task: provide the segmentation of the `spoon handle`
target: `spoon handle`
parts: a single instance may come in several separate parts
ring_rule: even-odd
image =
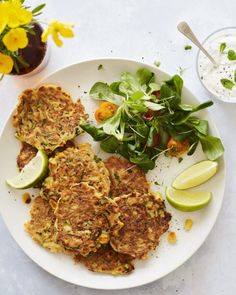
[[[212,57],[205,49],[196,37],[189,26],[186,22],[180,22],[177,27],[179,31],[195,44],[211,61],[215,66],[219,65],[217,63]]]

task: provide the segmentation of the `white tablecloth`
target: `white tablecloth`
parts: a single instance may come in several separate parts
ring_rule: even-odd
[[[45,1],[47,5],[42,19],[57,19],[71,22],[75,24],[76,38],[66,41],[61,50],[51,45],[51,57],[48,65],[43,72],[30,78],[23,78],[5,77],[0,84],[0,131],[16,103],[18,93],[26,87],[30,87],[40,79],[58,69],[72,63],[87,59],[98,57],[123,57],[135,59],[152,64],[156,60],[161,61],[161,68],[171,74],[176,73],[180,67],[185,68],[183,76],[186,86],[201,100],[205,100],[207,96],[197,77],[195,65],[197,50],[194,46],[190,52],[183,49],[184,45],[189,43],[184,37],[177,32],[176,26],[180,20],[187,20],[201,40],[218,28],[235,25],[236,0],[172,0],[168,1],[154,0],[70,0],[64,1]],[[215,226],[205,243],[191,259],[175,271],[164,278],[146,286],[118,292],[125,295],[158,294],[215,295],[222,294],[231,295],[236,294],[236,190],[235,182],[236,178],[236,105],[227,104],[216,101],[211,111],[223,138],[226,150],[227,182],[223,207]],[[0,294],[9,295],[40,295],[44,294],[57,295],[119,294],[115,291],[107,292],[87,289],[72,285],[56,278],[44,271],[27,257],[12,238],[2,220],[0,218]],[[26,4],[38,5],[39,1],[28,0]]]

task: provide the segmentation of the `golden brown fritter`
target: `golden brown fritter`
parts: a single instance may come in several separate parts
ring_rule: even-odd
[[[38,150],[32,146],[24,142],[22,142],[21,149],[19,154],[17,157],[17,165],[20,171],[21,170],[22,170],[26,164],[28,164],[36,155]],[[63,146],[56,149],[51,153],[47,156],[50,158],[50,157],[54,157],[57,153],[64,151],[66,148],[70,147],[74,147],[75,145],[73,141],[67,141],[67,143]]]
[[[85,257],[79,255],[75,257],[75,261],[78,262],[83,263],[90,271],[115,275],[120,275],[127,274],[133,271],[134,267],[132,263],[133,258],[129,255],[123,254],[116,252],[112,249],[110,245],[105,245],[100,248],[96,253],[92,253]]]
[[[89,144],[82,144],[77,147],[72,148],[68,148],[64,151],[57,154],[54,158],[50,158],[49,163],[49,176],[44,180],[42,191],[41,189],[41,194],[48,198],[54,199],[56,202],[60,197],[62,191],[66,189],[71,188],[81,182],[85,182],[94,187],[98,193],[102,196],[107,196],[110,189],[110,185],[109,174],[104,164],[93,152]]]
[[[91,252],[96,252],[101,246],[109,242],[110,223],[109,219],[109,215],[116,213],[117,206],[112,200],[105,197],[101,197],[99,193],[92,187],[86,183],[81,182],[70,189],[63,191],[60,198],[57,203],[55,211],[56,220],[57,236],[58,242],[64,247],[68,249],[73,249],[83,256],[87,256]]]
[[[75,147],[75,143],[71,140],[70,140],[66,142],[66,144],[57,148],[47,156],[50,158],[51,158],[55,157],[58,153],[62,152],[68,148],[71,147]]]
[[[26,164],[36,156],[38,150],[32,146],[24,142],[22,142],[22,144],[20,152],[18,156],[17,157],[17,166],[18,166],[20,170],[22,170]]]
[[[118,206],[121,214],[120,216],[121,222],[125,225],[114,235],[111,233],[110,243],[114,250],[118,252],[130,255],[134,258],[145,259],[149,251],[155,249],[159,242],[161,235],[168,230],[170,218],[171,218],[170,214],[166,212],[164,202],[160,197],[150,194],[151,193],[142,194],[136,192],[114,198],[114,200]]]
[[[147,193],[149,190],[149,186],[144,172],[139,168],[135,165],[131,163],[127,160],[123,158],[119,158],[114,156],[112,156],[105,161],[105,165],[108,170],[110,175],[111,187],[110,194],[113,198],[121,195],[130,193],[136,191],[142,193]]]
[[[53,252],[64,252],[63,248],[57,243],[57,233],[56,229],[54,225],[56,219],[55,218],[53,211],[51,207],[47,201],[40,197],[36,197],[32,202],[31,213],[31,220],[25,224],[25,230],[29,233],[33,240],[37,242],[45,248],[46,248]]]
[[[87,119],[84,108],[80,101],[73,102],[70,96],[59,87],[50,85],[46,86],[42,86],[36,89],[29,89],[24,91],[19,97],[19,102],[13,117],[13,124],[16,129],[16,135],[20,140],[29,144],[38,149],[42,149],[49,153],[57,148],[57,147],[65,145],[67,141],[72,139],[83,130],[78,126]]]

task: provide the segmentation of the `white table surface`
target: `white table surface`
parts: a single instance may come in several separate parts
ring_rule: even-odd
[[[186,68],[183,75],[185,83],[200,100],[206,100],[207,96],[197,77],[195,66],[197,50],[185,51],[183,46],[190,43],[176,31],[176,26],[180,20],[187,20],[201,40],[218,28],[235,25],[236,0],[171,0],[167,1],[159,0],[80,0],[54,1],[50,0],[47,4],[43,18],[64,20],[75,24],[76,38],[66,41],[64,47],[59,49],[52,45],[51,57],[48,66],[40,73],[30,78],[21,78],[5,77],[0,84],[0,131],[16,103],[18,93],[26,87],[30,87],[39,80],[56,70],[69,64],[83,60],[98,57],[122,57],[134,59],[152,64],[156,60],[161,60],[161,68],[171,74],[175,74],[179,67]],[[231,295],[236,294],[236,188],[235,184],[236,176],[236,105],[227,104],[216,101],[211,110],[213,116],[221,133],[226,149],[227,182],[223,206],[215,226],[204,244],[196,254],[177,270],[158,281],[142,287],[121,291],[103,291],[88,289],[72,285],[56,278],[44,271],[25,255],[10,235],[3,221],[0,218],[0,294],[11,295],[39,295],[44,294],[57,295],[120,294],[125,295],[158,294],[215,295],[222,294]],[[30,0],[25,3],[37,4],[42,1]]]

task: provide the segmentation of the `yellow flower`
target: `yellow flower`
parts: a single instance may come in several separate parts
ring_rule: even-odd
[[[5,28],[7,24],[8,19],[7,12],[6,2],[0,2],[0,35]]]
[[[60,35],[66,38],[70,38],[74,36],[74,34],[71,28],[75,27],[71,24],[62,22],[55,21],[52,21],[49,25],[47,29],[43,32],[42,37],[41,35],[42,42],[46,42],[50,34],[52,37],[54,41],[58,47],[61,47],[63,44],[62,40],[59,37]]]
[[[3,42],[7,49],[11,51],[15,51],[19,49],[20,48],[25,48],[28,44],[28,40],[26,32],[23,28],[14,28],[16,29],[11,29],[3,38]]]
[[[1,53],[0,54],[0,73],[3,74],[7,74],[11,72],[13,67],[13,61],[11,57],[7,55],[5,55]]]
[[[0,5],[0,34],[1,32],[1,28],[3,27],[2,31],[5,27],[7,24],[10,28],[14,28],[30,23],[32,19],[32,12],[29,11],[22,7],[21,1],[17,0],[11,0],[9,1],[1,2]]]

